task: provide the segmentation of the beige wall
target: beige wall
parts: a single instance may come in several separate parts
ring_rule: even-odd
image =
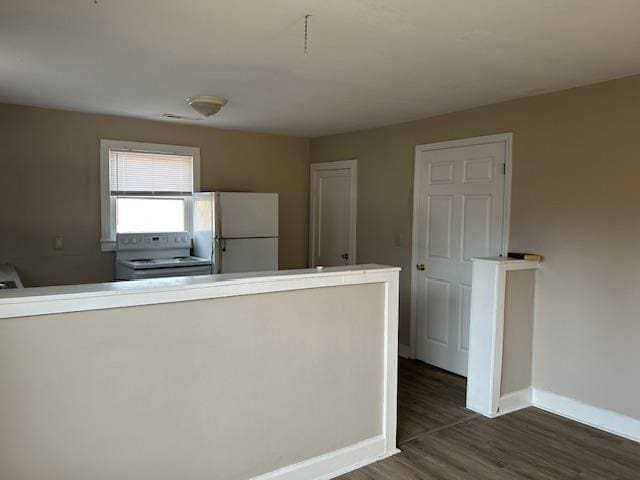
[[[383,422],[385,289],[383,283],[322,288],[135,307],[6,319],[0,322],[0,477],[4,480],[200,479],[243,480],[381,435]]]
[[[500,391],[502,396],[530,387],[532,383],[533,335],[536,270],[506,271],[504,318],[503,345]]]
[[[376,262],[401,266],[401,343],[409,344],[409,299],[411,263],[411,206],[414,145],[505,132],[514,132],[513,192],[511,222],[511,249],[544,253],[545,257],[536,288],[533,385],[640,419],[640,384],[637,380],[637,366],[640,362],[640,304],[638,300],[640,271],[637,248],[640,237],[640,187],[640,76],[555,93],[522,99],[379,129],[312,139],[310,155],[311,162],[358,158],[358,263]]]
[[[0,262],[14,263],[27,286],[104,281],[113,279],[113,253],[100,253],[99,139],[110,139],[195,146],[201,148],[201,184],[204,189],[245,190],[280,193],[280,268],[305,267],[307,262],[308,139],[224,130],[162,122],[0,104]],[[64,235],[65,248],[62,252],[53,249],[54,237]]]

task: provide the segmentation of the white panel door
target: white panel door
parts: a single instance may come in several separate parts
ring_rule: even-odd
[[[497,256],[502,253],[504,215],[506,142],[498,142],[475,145],[436,149],[416,149],[416,167],[420,173],[416,180],[421,183],[416,186],[418,194],[417,227],[416,278],[417,284],[415,290],[417,339],[416,344],[416,357],[430,364],[466,376],[467,372],[472,263],[470,259],[474,257]]]
[[[220,213],[220,229],[219,236],[225,238],[278,237],[278,193],[253,193],[221,192],[218,198],[219,204],[217,209]]]
[[[355,263],[355,166],[348,162],[330,162],[312,165],[311,180],[311,217],[310,260],[311,266],[328,266],[347,265]]]

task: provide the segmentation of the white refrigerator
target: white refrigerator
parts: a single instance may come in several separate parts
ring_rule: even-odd
[[[194,219],[193,223],[194,233],[194,256],[212,259],[212,273],[230,273],[278,270],[278,193],[210,192],[194,193]]]

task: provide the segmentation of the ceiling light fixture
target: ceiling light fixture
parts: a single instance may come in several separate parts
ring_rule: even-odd
[[[205,95],[197,95],[187,99],[188,104],[196,111],[205,117],[209,117],[220,111],[220,109],[226,105],[227,101],[226,99],[220,97]]]

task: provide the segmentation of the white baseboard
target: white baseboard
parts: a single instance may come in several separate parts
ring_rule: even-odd
[[[469,398],[467,398],[466,408],[474,412],[484,416],[488,418],[493,418],[497,416],[477,405],[469,402]]]
[[[530,406],[534,406],[541,409],[613,434],[635,441],[640,443],[640,420],[629,417],[612,411],[590,405],[575,399],[537,388],[528,388],[500,397],[498,411],[495,415],[470,407],[466,407],[491,418],[510,413]]]
[[[410,347],[404,344],[399,344],[398,349],[398,355],[403,358],[409,359],[410,357]]]
[[[398,453],[398,449],[394,449],[388,452],[385,446],[385,438],[380,435],[347,447],[324,454],[253,478],[252,480],[326,480],[331,479]]]
[[[640,420],[636,419],[605,409],[589,405],[578,400],[563,396],[544,390],[534,388],[532,398],[533,406],[608,432],[640,443]]]
[[[524,389],[511,393],[505,395],[500,398],[498,405],[498,410],[495,416],[498,416],[513,412],[525,408],[532,406],[532,388],[529,387]]]

